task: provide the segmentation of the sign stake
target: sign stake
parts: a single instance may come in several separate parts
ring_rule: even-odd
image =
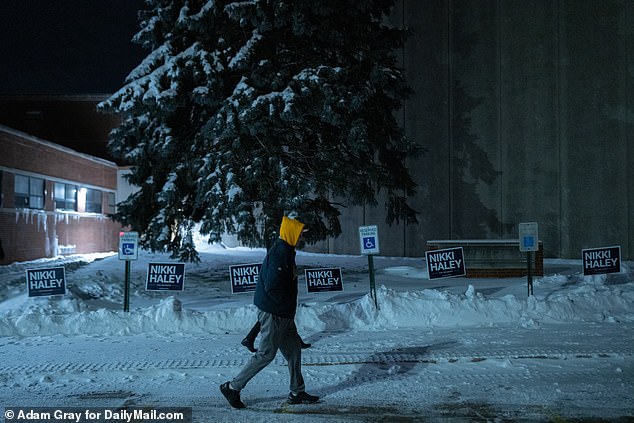
[[[129,312],[130,280],[130,275],[131,271],[130,270],[131,266],[130,264],[130,260],[125,260],[125,275],[124,298],[124,312]]]
[[[533,294],[533,288],[532,267],[532,252],[528,250],[527,255],[527,274],[528,292],[528,296],[534,295]]]
[[[533,294],[532,265],[532,252],[536,252],[539,251],[539,247],[538,224],[535,222],[525,222],[519,224],[519,244],[520,252],[527,252],[527,276],[528,296],[534,295]]]
[[[370,295],[371,297],[374,301],[375,308],[379,309],[378,308],[378,303],[376,291],[375,281],[375,277],[373,261],[373,255],[368,255],[368,265],[369,269],[370,285]]]

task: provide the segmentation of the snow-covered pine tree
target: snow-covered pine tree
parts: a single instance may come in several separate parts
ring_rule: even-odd
[[[140,30],[133,39],[152,52],[127,78],[125,86],[98,107],[103,111],[122,114],[123,123],[111,133],[110,150],[133,166],[130,181],[141,189],[119,205],[115,219],[142,233],[142,245],[153,250],[166,249],[182,259],[197,260],[190,231],[200,221],[202,233],[217,242],[223,233],[234,233],[246,246],[265,246],[276,233],[283,214],[294,212],[309,226],[308,243],[340,234],[339,206],[377,203],[378,192],[385,192],[388,224],[399,220],[416,221],[415,212],[406,202],[416,187],[404,164],[405,158],[419,151],[403,134],[394,116],[409,92],[402,73],[396,65],[395,52],[404,43],[405,31],[390,27],[386,21],[394,0],[264,0],[242,1],[191,0],[146,0],[147,10],[140,12]]]

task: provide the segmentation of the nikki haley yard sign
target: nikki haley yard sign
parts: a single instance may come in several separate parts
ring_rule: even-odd
[[[249,292],[255,291],[256,286],[259,279],[259,274],[262,263],[255,263],[253,264],[246,264],[234,265],[229,267],[231,289],[233,294]]]
[[[29,297],[59,295],[63,295],[66,293],[65,272],[65,267],[53,267],[55,268],[39,269],[30,269],[26,270],[26,274],[28,294]]]
[[[466,272],[463,249],[462,247],[436,250],[426,252],[426,259],[429,278],[430,280],[435,279],[453,277],[464,276]]]
[[[321,292],[328,292],[343,291],[343,285],[341,268],[318,268],[316,269],[305,269],[305,275],[307,287],[307,291],[310,293]]]
[[[592,275],[612,273],[618,273],[622,270],[620,268],[621,260],[621,250],[620,246],[589,249],[582,250],[583,266],[583,271],[584,275]]]
[[[146,291],[184,291],[185,263],[150,263],[149,265],[146,284]]]

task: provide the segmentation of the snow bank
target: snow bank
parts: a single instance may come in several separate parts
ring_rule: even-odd
[[[527,327],[538,327],[541,322],[630,322],[634,321],[634,282],[607,285],[605,277],[549,276],[535,281],[536,289],[549,294],[521,298],[514,295],[487,298],[470,285],[464,293],[459,295],[432,289],[399,291],[381,286],[377,291],[378,311],[369,295],[344,303],[313,302],[300,305],[296,319],[300,332],[334,331],[346,329],[363,330],[384,330],[406,328],[462,327],[487,326],[503,323]],[[172,297],[157,300],[156,304],[135,309],[127,313],[109,306],[90,311],[82,300],[72,295],[68,298],[28,298],[23,294],[0,303],[0,336],[34,336],[60,334],[69,335],[87,334],[130,335],[145,333],[157,333],[162,334],[179,333],[195,334],[206,333],[246,332],[256,319],[256,307],[247,303],[202,311],[187,309],[179,299]]]

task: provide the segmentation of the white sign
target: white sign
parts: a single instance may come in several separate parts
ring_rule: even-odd
[[[519,223],[519,234],[520,252],[526,252],[539,251],[538,238],[538,224],[535,222],[530,222],[526,223]]]
[[[379,252],[379,245],[378,228],[375,224],[371,226],[365,226],[359,227],[359,235],[361,251],[361,254],[369,255],[378,254]]]
[[[138,260],[138,232],[120,232],[119,252],[119,260]]]

